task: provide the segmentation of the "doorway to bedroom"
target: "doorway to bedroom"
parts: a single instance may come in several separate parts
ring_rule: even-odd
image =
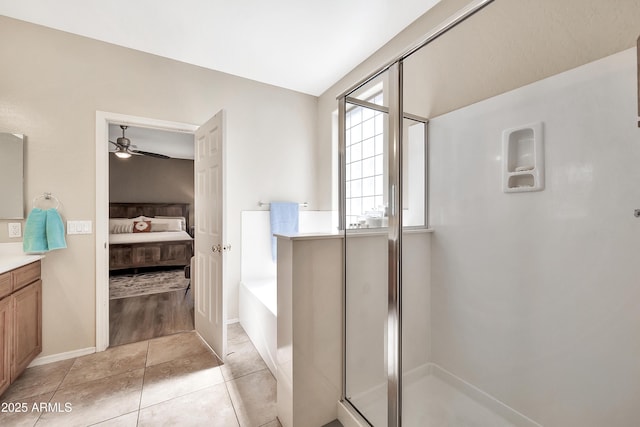
[[[115,151],[151,151],[134,146],[128,135],[119,137],[124,139],[109,142],[109,124],[123,125],[130,126],[189,134],[194,147],[194,190],[193,229],[193,255],[190,261],[191,290],[193,294],[193,315],[195,332],[225,361],[227,328],[224,288],[226,251],[230,247],[226,240],[225,209],[226,182],[225,178],[226,126],[226,114],[222,109],[200,126],[189,124],[100,111],[96,111],[96,219],[95,224],[96,284],[96,351],[101,352],[109,348],[109,272],[110,268],[109,197],[109,145],[114,146]],[[137,219],[137,230],[152,226],[144,223],[144,216],[152,216],[144,210],[140,212],[126,212],[127,219]],[[182,249],[176,248],[177,243],[171,243],[168,257],[160,256],[160,260],[178,258],[188,252],[183,244]],[[153,215],[166,216],[165,220],[183,216],[185,224],[190,215],[172,210],[162,212],[154,211]],[[149,252],[143,251],[142,261],[146,261]],[[181,265],[187,264],[185,259]]]
[[[194,299],[191,284],[191,260],[193,253],[194,195],[194,139],[192,134],[114,123],[109,123],[109,130],[109,346],[131,343],[194,329]]]

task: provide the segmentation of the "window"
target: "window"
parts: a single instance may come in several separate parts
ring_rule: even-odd
[[[354,228],[358,226],[359,218],[367,213],[378,211],[381,216],[384,211],[384,198],[385,190],[384,177],[385,171],[384,140],[386,121],[385,113],[359,106],[354,106],[347,110],[345,119],[346,135],[345,141],[346,181],[345,195],[346,223],[347,228]],[[380,93],[368,99],[371,103],[382,105],[384,94]]]

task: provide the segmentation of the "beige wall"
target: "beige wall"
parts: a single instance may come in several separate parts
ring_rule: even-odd
[[[496,1],[435,42],[427,49],[408,59],[405,65],[405,105],[408,112],[432,118],[440,115],[587,63],[634,46],[638,35],[637,23],[640,19],[640,3],[636,0],[616,0],[614,8],[610,2],[599,0],[522,0],[518,1]],[[469,0],[443,0],[435,6],[320,96],[318,105],[317,190],[321,209],[331,209],[332,131],[332,113],[337,110],[337,96],[420,40],[447,18],[467,4]]]
[[[189,203],[190,225],[194,225],[194,161],[182,159],[158,159],[146,156],[133,156],[128,159],[119,159],[113,154],[109,154],[109,202],[143,202],[166,203]]]
[[[96,110],[200,125],[222,108],[227,111],[227,209],[228,241],[234,248],[228,258],[226,283],[230,318],[237,317],[237,288],[240,260],[240,211],[255,208],[258,200],[286,199],[306,201],[317,207],[313,180],[317,98],[128,49],[6,18],[0,16],[0,57],[4,58],[0,72],[0,130],[26,134],[26,201],[46,191],[52,192],[63,202],[62,213],[64,219],[95,219],[95,132]],[[91,235],[68,236],[68,249],[51,252],[43,262],[43,333],[43,356],[95,346],[95,237]],[[5,221],[0,221],[0,242],[8,241]]]

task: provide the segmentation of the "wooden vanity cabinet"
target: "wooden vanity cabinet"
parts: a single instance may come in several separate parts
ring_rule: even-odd
[[[38,280],[12,294],[13,310],[12,326],[13,334],[11,362],[11,378],[17,378],[27,367],[31,362],[42,350],[42,318],[41,314],[42,288],[42,280]]]
[[[1,300],[0,301],[0,375],[0,394],[10,386],[11,382],[11,353],[12,319],[12,312],[11,297],[9,296]]]
[[[13,383],[31,362],[42,350],[42,296],[41,267],[40,260],[0,275],[0,395]],[[6,282],[10,284],[7,288]]]

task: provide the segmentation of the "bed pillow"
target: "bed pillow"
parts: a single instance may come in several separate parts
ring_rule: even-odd
[[[169,224],[163,223],[159,223],[152,220],[151,223],[151,232],[164,232],[169,231]]]
[[[153,224],[167,224],[168,229],[164,231],[185,231],[186,227],[184,217],[171,217],[157,216],[150,219]]]
[[[143,216],[137,216],[139,217],[131,218],[109,218],[109,226],[110,232],[115,225],[123,225],[121,224],[130,225],[128,224],[133,225],[134,220],[135,221],[147,221],[151,219],[151,218]]]
[[[115,227],[120,226],[129,226],[133,227],[133,219],[123,218],[110,218],[109,221],[109,227],[110,233],[115,234],[120,233],[124,233],[124,231],[116,232],[114,231]]]
[[[137,233],[150,232],[151,230],[151,221],[134,221],[133,224],[133,233]]]
[[[112,226],[110,226],[110,233],[113,234],[119,234],[132,233],[133,231],[133,222],[131,222],[127,224],[116,224]]]

